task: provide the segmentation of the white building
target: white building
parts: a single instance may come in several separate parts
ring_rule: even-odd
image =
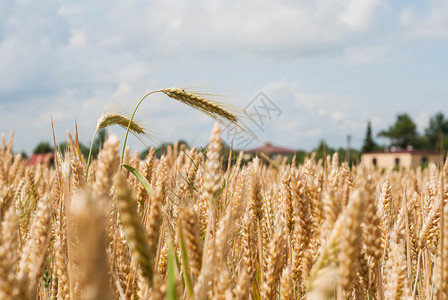
[[[409,168],[416,168],[420,166],[425,166],[430,163],[434,163],[440,165],[443,163],[443,156],[440,151],[424,150],[419,150],[411,148],[406,150],[402,150],[378,151],[366,152],[362,154],[361,159],[362,162],[369,165],[380,168],[395,168],[393,167],[402,168],[400,167]]]

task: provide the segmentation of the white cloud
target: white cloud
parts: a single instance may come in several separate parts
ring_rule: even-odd
[[[295,147],[309,150],[317,145],[317,140],[323,138],[333,147],[341,146],[341,140],[343,144],[348,131],[356,137],[362,136],[365,130],[364,119],[360,120],[361,117],[356,112],[362,109],[362,103],[346,96],[342,97],[330,94],[312,94],[301,91],[301,87],[294,81],[280,81],[268,83],[263,89],[270,98],[282,111],[282,115],[267,126],[272,141],[285,145],[291,145],[291,140],[288,136],[294,136],[298,138],[294,142]],[[360,143],[360,138],[353,142]]]
[[[321,137],[323,132],[321,128],[317,128],[313,129],[307,130],[303,132],[299,132],[298,131],[297,136],[308,137],[316,138]]]
[[[346,3],[336,0],[322,0],[310,2],[285,1],[281,3],[269,1],[215,1],[211,3],[205,0],[196,2],[180,1],[157,1],[150,5],[136,1],[133,5],[126,4],[114,6],[108,16],[109,27],[97,34],[108,40],[112,35],[117,35],[134,44],[133,40],[161,35],[167,38],[158,46],[159,39],[154,40],[151,51],[156,51],[162,46],[165,53],[177,53],[180,51],[210,53],[210,52],[265,55],[279,59],[279,54],[289,56],[313,55],[332,51],[336,48],[343,48],[343,42],[366,32],[375,18],[381,3],[379,0],[368,0],[359,5],[360,1],[350,1]],[[132,22],[128,22],[129,16],[132,16]],[[159,13],[169,11],[169,14]]]
[[[376,63],[380,62],[384,62],[390,60],[392,60],[392,56],[388,52],[389,50],[387,46],[371,46],[367,47],[356,47],[358,48],[351,47],[347,47],[344,52],[345,56],[342,61],[354,64]]]
[[[370,23],[374,16],[376,10],[380,4],[380,0],[368,0],[364,1],[350,0],[345,2],[346,7],[344,12],[340,16],[340,20],[348,25],[352,28],[356,30],[361,30],[366,28]]]
[[[408,36],[442,39],[448,38],[448,1],[444,0],[431,0],[426,3],[427,5],[425,8],[410,6],[404,9],[399,16],[399,21]]]
[[[425,112],[420,112],[415,119],[415,122],[417,126],[417,130],[421,133],[423,133],[425,128],[428,126],[430,117],[429,113]]]
[[[87,43],[87,39],[84,33],[82,32],[73,32],[71,36],[69,41],[69,45],[73,47],[78,47],[85,46]]]
[[[371,116],[368,120],[370,120],[372,128],[373,127],[375,127],[380,126],[384,124],[384,121],[382,117],[374,115],[375,116]]]
[[[341,123],[346,117],[346,116],[343,112],[336,110],[331,113],[331,118],[335,121],[339,123],[337,124],[343,124]]]
[[[320,116],[324,116],[326,114],[326,110],[322,108],[320,108],[319,110],[318,108],[317,114]]]

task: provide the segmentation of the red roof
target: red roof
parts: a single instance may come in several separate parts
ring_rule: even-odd
[[[248,150],[245,151],[245,153],[259,153],[261,152],[267,154],[295,154],[296,152],[296,150],[286,148],[272,145],[273,144],[267,143],[261,147]]]
[[[27,160],[26,165],[30,165],[43,164],[47,159],[51,159],[51,161],[54,157],[54,153],[44,153],[42,154],[34,154]]]

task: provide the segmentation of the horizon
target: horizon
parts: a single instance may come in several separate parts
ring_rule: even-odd
[[[310,154],[319,150],[323,142],[325,148],[335,152],[347,150],[347,146],[340,146],[336,147],[329,144],[324,140],[319,140],[315,146],[310,149],[298,148],[291,148],[286,145],[275,144],[269,141],[267,141],[244,148],[233,148],[234,151],[252,151],[258,148],[261,148],[268,145],[271,146],[278,147],[305,153]],[[409,144],[407,148],[402,148],[399,146],[394,145],[392,141],[381,144],[376,143],[378,148],[377,150],[368,150],[367,153],[382,152],[418,151],[445,152],[440,150],[435,149],[417,148]],[[174,141],[165,141],[157,144],[147,145],[143,149],[138,150],[140,154],[148,150],[152,147],[155,149],[170,145],[172,146],[177,143],[186,143],[188,148],[193,148],[194,147],[202,149],[207,149],[208,143],[201,145],[193,145],[182,139]],[[22,151],[13,151],[16,153],[24,153],[29,156],[32,156],[34,150],[39,144],[47,143],[52,147],[54,147],[53,143],[50,141],[42,141],[37,144],[34,147],[30,152]],[[359,154],[366,153],[362,151],[362,145],[359,147],[355,147],[351,145],[349,150],[354,150],[359,152]],[[106,137],[117,134],[107,131],[111,128],[106,128]],[[67,143],[67,140],[62,140],[55,146],[59,147],[63,144]],[[232,146],[226,140],[222,140],[223,145],[227,147]],[[80,141],[80,146],[89,147],[90,143],[86,144]],[[6,144],[8,141],[10,137],[4,136]],[[133,152],[138,149],[133,149],[127,146],[131,152]],[[377,137],[373,137],[374,141],[378,139]],[[419,137],[423,137],[419,132]],[[35,153],[39,155],[43,153]]]

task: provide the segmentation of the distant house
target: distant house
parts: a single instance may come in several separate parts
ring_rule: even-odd
[[[266,143],[261,147],[255,148],[244,151],[246,157],[255,155],[258,153],[262,153],[272,158],[274,158],[279,155],[283,156],[288,155],[294,155],[296,152],[296,150],[282,147],[276,146],[270,143]]]
[[[54,157],[54,153],[43,153],[41,154],[34,154],[27,160],[26,165],[32,165],[43,164],[47,162],[49,159],[49,163],[52,164],[53,164]]]
[[[366,164],[371,165],[375,167],[382,168],[395,168],[393,167],[401,168],[401,167],[409,169],[410,168],[415,168],[428,165],[429,163],[442,164],[443,162],[443,157],[439,151],[428,150],[424,150],[412,149],[412,147],[407,148],[409,149],[403,150],[392,149],[389,151],[380,151],[364,152],[361,157],[361,161]]]

